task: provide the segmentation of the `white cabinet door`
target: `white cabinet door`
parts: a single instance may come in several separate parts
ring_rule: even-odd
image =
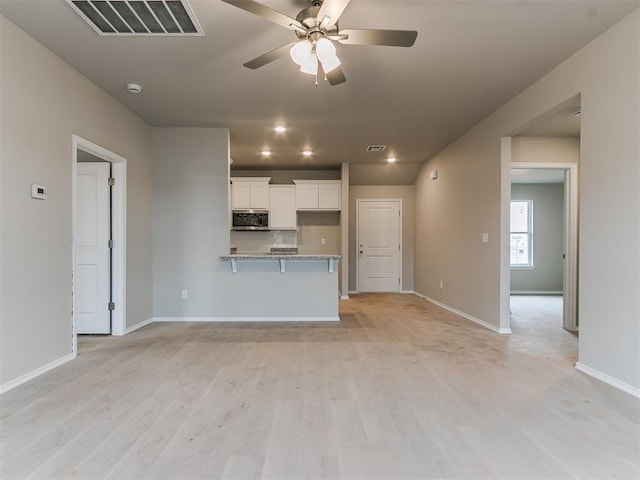
[[[268,209],[268,185],[271,177],[231,177],[232,184],[231,191],[231,207],[233,210],[256,209]]]
[[[268,209],[268,183],[263,182],[259,183],[250,183],[250,209]]]
[[[341,206],[341,184],[320,184],[318,187],[318,209],[340,210]]]
[[[296,187],[296,201],[298,210],[324,210],[339,211],[341,208],[341,184],[340,180],[294,180]]]
[[[269,186],[269,219],[270,229],[275,230],[295,230],[297,226],[296,201],[296,186]]]
[[[297,209],[301,210],[308,209],[318,209],[318,185],[300,184],[302,185],[296,185],[296,201]]]
[[[251,209],[251,186],[249,183],[239,182],[234,182],[232,186],[232,209]]]

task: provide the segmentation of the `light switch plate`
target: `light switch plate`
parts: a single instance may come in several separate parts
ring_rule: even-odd
[[[488,243],[489,241],[489,234],[487,233],[482,233],[482,242],[484,243]]]
[[[31,194],[32,198],[45,200],[46,198],[47,200],[47,187],[43,185],[36,184],[32,184],[31,187]]]

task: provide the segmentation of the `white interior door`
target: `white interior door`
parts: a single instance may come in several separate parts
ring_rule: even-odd
[[[110,195],[108,181],[110,174],[110,164],[107,162],[77,163],[77,220],[75,286],[74,308],[75,308],[77,334],[111,334],[111,322],[109,306],[110,298],[110,252],[109,248],[110,230]]]
[[[399,292],[401,287],[400,278],[401,240],[400,227],[400,200],[357,200],[357,212],[358,234],[357,240],[358,254],[358,291],[363,292]]]

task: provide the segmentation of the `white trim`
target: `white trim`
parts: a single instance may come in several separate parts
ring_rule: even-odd
[[[141,328],[154,322],[154,318],[148,318],[148,319],[127,328],[125,334],[128,334]]]
[[[517,290],[519,291],[511,291],[511,295],[563,295],[563,291],[533,291],[521,290],[523,291]]]
[[[126,190],[126,162],[125,158],[106,149],[73,133],[72,138],[72,259],[72,279],[75,279],[75,239],[77,235],[77,153],[80,149],[112,164],[112,175],[116,182],[112,190],[112,233],[114,244],[112,251],[112,299],[116,305],[116,309],[112,313],[112,335],[124,335],[126,330]],[[72,303],[72,352],[77,352],[77,341],[75,309]],[[72,298],[75,297],[75,284],[72,282]]]
[[[311,317],[303,316],[246,316],[242,317],[153,317],[152,322],[210,322],[214,323],[221,322],[333,322],[340,321],[339,316],[329,316],[325,317],[321,316],[315,316]]]
[[[579,371],[629,394],[640,399],[640,389],[619,380],[604,373],[587,366],[577,361],[575,368]]]
[[[76,358],[76,353],[70,353],[56,360],[38,368],[11,381],[1,386],[0,387],[0,395],[1,395],[35,378]]]
[[[404,294],[414,294],[415,296],[416,292],[412,290],[403,290],[399,293]]]
[[[398,270],[399,280],[398,289],[391,292],[364,292],[367,293],[398,293],[402,292],[403,280],[403,272],[402,268],[403,264],[403,239],[402,235],[403,229],[403,203],[402,198],[393,198],[389,199],[381,198],[357,198],[355,208],[356,252],[356,261],[355,259],[356,266],[355,271],[356,291],[352,293],[359,293],[359,277],[360,273],[359,268],[360,264],[358,250],[359,252],[359,238],[360,234],[359,229],[359,209],[360,203],[391,202],[397,202],[399,207],[399,230],[398,234],[399,248]]]
[[[341,300],[348,300],[350,299],[349,295],[345,295],[343,296],[339,296]]]
[[[512,332],[510,328],[500,328],[496,326],[478,318],[456,309],[448,305],[441,302],[435,300],[425,295],[415,292],[415,295],[451,312],[486,328],[500,334],[511,334]]]

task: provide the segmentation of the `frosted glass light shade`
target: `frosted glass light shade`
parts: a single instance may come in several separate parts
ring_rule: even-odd
[[[316,44],[316,51],[317,55],[321,62],[336,54],[336,49],[332,42],[325,38],[320,38]]]
[[[307,58],[302,64],[300,70],[301,72],[313,75],[316,75],[318,71],[318,60],[315,54],[311,53]]]
[[[293,61],[297,64],[302,66],[304,62],[308,59],[312,51],[313,45],[309,40],[302,40],[294,45],[290,50],[290,55]]]
[[[327,73],[331,72],[333,70],[341,65],[341,63],[338,57],[334,54],[324,58],[320,58],[324,72]]]

